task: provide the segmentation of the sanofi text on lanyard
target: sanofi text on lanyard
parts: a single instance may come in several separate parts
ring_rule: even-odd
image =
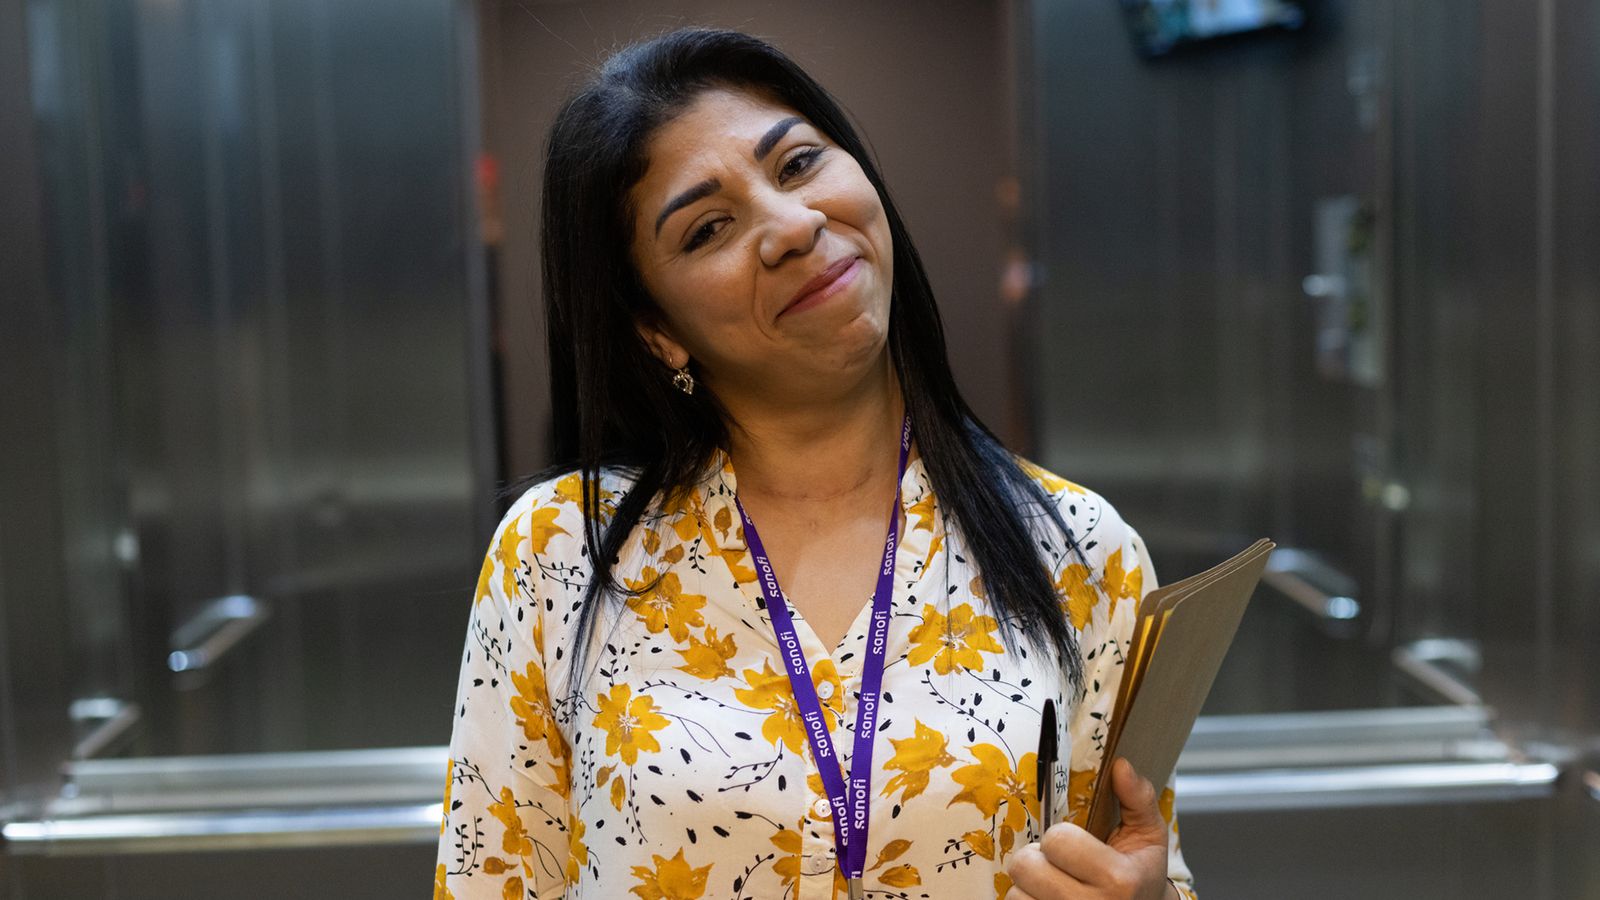
[[[899,485],[905,473],[911,435],[909,415],[903,421],[895,498],[874,597],[863,670],[849,785],[847,791],[807,663],[774,572],[752,521],[736,499],[747,542],[757,569],[768,612],[787,667],[789,679],[830,802],[834,823],[837,862],[848,879],[850,900],[864,898],[863,875],[865,865],[873,745],[886,650],[901,497]]]

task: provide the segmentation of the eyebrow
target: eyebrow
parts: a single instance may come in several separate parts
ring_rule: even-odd
[[[673,213],[680,209],[708,196],[721,188],[721,182],[715,178],[710,178],[693,186],[668,202],[659,214],[655,224],[655,232],[658,237],[665,220]],[[781,120],[771,126],[756,144],[753,153],[754,159],[758,162],[762,161],[793,126],[804,122],[803,117],[792,116]]]

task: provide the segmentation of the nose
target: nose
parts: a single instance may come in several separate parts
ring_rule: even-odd
[[[769,267],[778,265],[789,253],[803,255],[811,251],[827,221],[826,214],[815,208],[798,193],[774,193],[766,204],[764,229],[760,244],[760,251],[763,263]]]

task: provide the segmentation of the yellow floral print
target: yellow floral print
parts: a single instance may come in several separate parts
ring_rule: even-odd
[[[515,714],[527,740],[544,740],[550,748],[552,754],[559,758],[566,756],[566,746],[552,713],[543,669],[537,662],[529,661],[523,673],[512,672],[510,676],[518,694],[510,699],[510,707]]]
[[[656,497],[613,561],[612,577],[638,594],[594,607],[595,631],[580,655],[576,629],[595,568],[584,547],[580,481],[572,473],[540,484],[512,504],[488,546],[472,597],[454,721],[434,892],[436,900],[509,900],[569,896],[653,899],[844,897],[848,886],[835,855],[832,809],[789,682],[784,654],[769,625],[735,501],[737,484],[730,459],[720,451],[709,468],[668,502]],[[1155,583],[1142,542],[1103,498],[1029,463],[1027,469],[1074,531],[1077,550],[1047,526],[1039,532],[1041,563],[1054,583],[1062,621],[1072,625],[1086,674],[1081,693],[1048,654],[1016,652],[999,638],[1002,615],[940,506],[927,473],[914,453],[901,485],[903,524],[892,570],[894,591],[874,740],[866,879],[869,897],[998,898],[1013,887],[1004,870],[1017,846],[1040,838],[1034,742],[1046,698],[1061,710],[1063,798],[1051,814],[1080,822],[1086,814],[1137,605]],[[841,775],[853,760],[868,635],[858,626],[826,647],[803,616],[795,628],[825,715]],[[1159,808],[1169,824],[1168,873],[1184,898],[1194,898],[1178,839],[1173,793],[1163,785]],[[631,488],[627,469],[601,471],[601,515],[612,514]]]
[[[600,711],[592,723],[606,732],[606,755],[620,755],[625,764],[632,766],[637,762],[640,751],[657,752],[662,748],[652,732],[666,727],[670,721],[654,711],[654,702],[650,697],[642,695],[630,700],[632,689],[627,683],[614,686],[608,695],[600,695],[597,700]]]
[[[888,780],[882,791],[882,796],[892,796],[896,790],[902,791],[899,803],[905,804],[928,788],[931,773],[934,769],[946,767],[956,762],[956,758],[947,752],[947,736],[917,720],[914,735],[904,739],[889,739],[895,751],[894,755],[884,763],[884,770],[901,770]]]
[[[994,845],[992,836],[988,831],[974,830],[968,832],[962,836],[962,840],[978,855],[986,859],[994,859]]]
[[[566,870],[566,879],[569,886],[577,883],[581,876],[583,867],[587,865],[589,860],[589,852],[583,841],[586,826],[585,821],[574,814],[569,815],[567,822],[569,852]]]
[[[712,681],[734,672],[726,663],[737,654],[737,647],[731,634],[719,638],[715,626],[708,626],[705,631],[703,639],[690,635],[690,647],[675,649],[686,664],[677,668],[682,671],[701,679]]]
[[[628,589],[643,592],[628,598],[628,603],[653,635],[667,630],[676,642],[687,640],[689,627],[700,627],[705,624],[701,611],[707,601],[704,596],[684,594],[678,573],[671,572],[661,575],[653,568],[646,567],[639,580],[625,579]]]
[[[1137,599],[1143,595],[1142,586],[1143,575],[1141,567],[1136,564],[1130,569],[1125,571],[1123,566],[1121,549],[1119,548],[1108,555],[1104,564],[1102,583],[1110,601],[1112,615],[1118,601],[1126,599]]]
[[[803,718],[794,697],[787,671],[774,671],[770,660],[765,660],[761,671],[745,669],[744,676],[748,688],[734,689],[734,696],[750,708],[773,711],[763,722],[762,735],[775,746],[781,743],[795,753],[800,753],[807,742]],[[832,729],[843,709],[842,683],[832,659],[824,659],[812,666],[812,677],[827,724]]]
[[[877,878],[883,883],[894,887],[903,888],[922,884],[920,873],[914,866],[907,864],[895,867],[880,874]]]
[[[644,900],[697,900],[704,894],[708,877],[713,863],[695,869],[686,860],[681,846],[673,857],[667,858],[652,854],[654,867],[634,866],[632,871],[640,883],[629,890]]]
[[[1098,601],[1098,594],[1089,582],[1090,574],[1086,566],[1075,563],[1064,567],[1056,585],[1059,592],[1065,599],[1063,604],[1073,627],[1081,631],[1089,625],[1092,619],[1093,611]]]
[[[1089,808],[1093,797],[1097,776],[1097,769],[1072,769],[1069,773],[1067,794],[1068,804],[1068,821],[1081,827],[1087,827]]]
[[[913,666],[921,665],[931,659],[938,674],[948,674],[958,666],[981,671],[985,665],[981,651],[1003,654],[1004,650],[993,635],[998,626],[997,620],[987,615],[975,614],[970,603],[963,603],[953,609],[947,618],[930,604],[924,604],[921,624],[911,630],[909,640],[915,644],[906,660]]]
[[[1087,491],[1080,486],[1045,470],[1034,464],[1024,461],[1020,464],[1025,473],[1034,479],[1047,493],[1058,494],[1064,491],[1080,495],[1087,495]]]
[[[964,802],[973,804],[986,816],[996,816],[1002,805],[1007,809],[1003,825],[1014,830],[1023,828],[1031,817],[1036,818],[1038,814],[1038,801],[1035,795],[1036,778],[1035,753],[1025,753],[1013,769],[1004,751],[992,744],[980,743],[972,746],[971,751],[976,763],[953,770],[952,779],[964,787],[947,805]]]
[[[781,877],[787,895],[788,888],[798,878],[800,871],[803,840],[799,828],[781,828],[768,839],[781,853],[773,864],[774,872]]]

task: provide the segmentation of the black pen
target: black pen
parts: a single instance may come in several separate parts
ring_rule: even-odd
[[[1039,829],[1041,837],[1051,823],[1054,804],[1054,769],[1058,753],[1058,740],[1055,708],[1053,700],[1046,699],[1043,710],[1036,765],[1036,794],[1040,800]]]

